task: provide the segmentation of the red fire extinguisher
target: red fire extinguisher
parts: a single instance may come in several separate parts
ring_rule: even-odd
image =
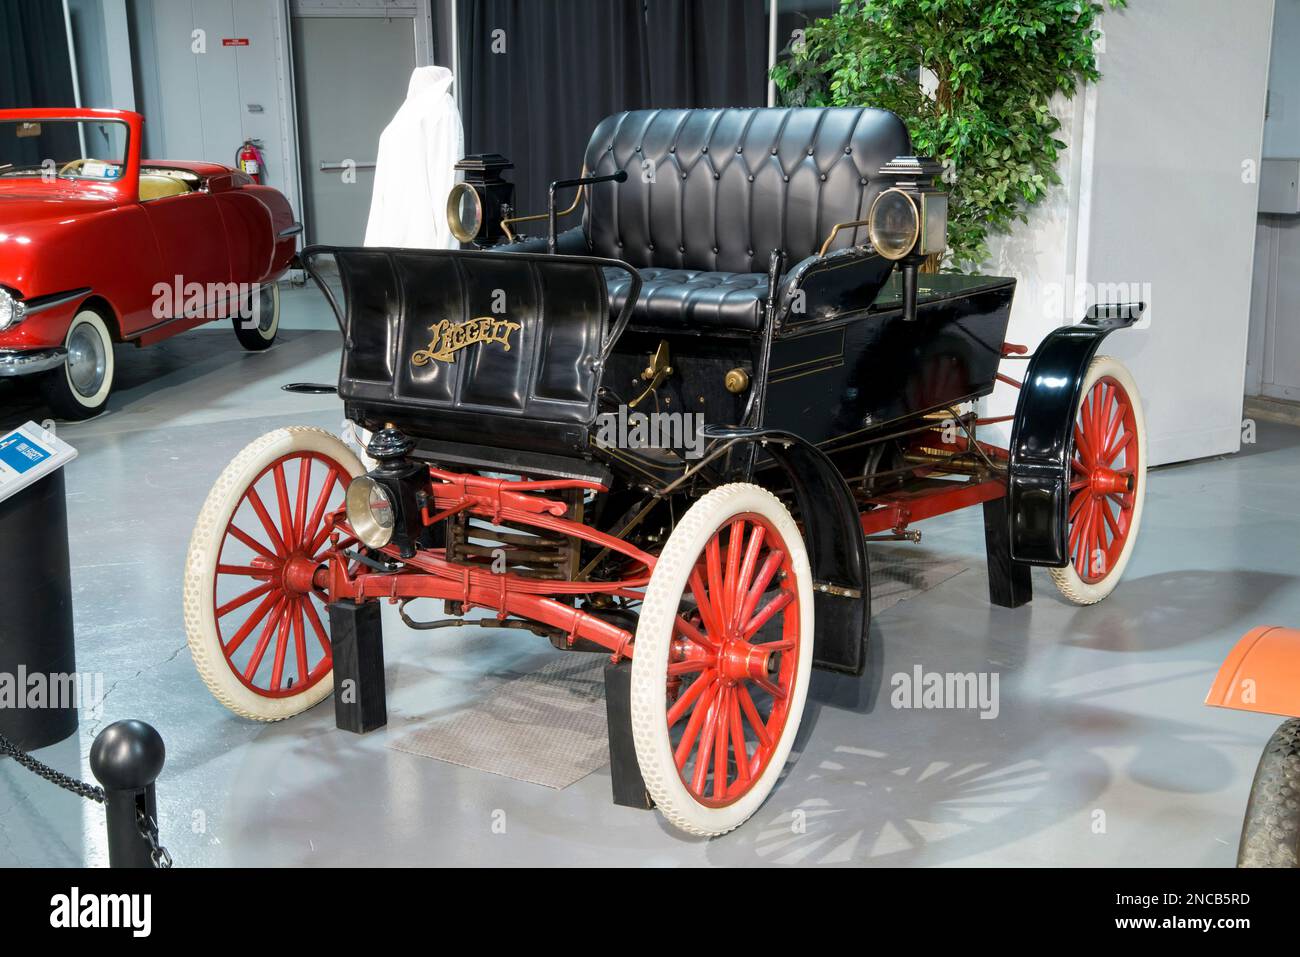
[[[261,148],[261,141],[253,139],[246,139],[237,153],[237,168],[250,176],[254,183],[262,183],[265,169],[265,164]]]

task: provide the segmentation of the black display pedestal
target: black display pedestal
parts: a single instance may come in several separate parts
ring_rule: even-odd
[[[0,733],[26,751],[47,746],[73,735],[79,726],[73,679],[76,674],[64,470],[60,468],[0,503],[0,680],[9,687],[0,689]],[[46,691],[44,707],[28,707],[32,675],[45,675]]]

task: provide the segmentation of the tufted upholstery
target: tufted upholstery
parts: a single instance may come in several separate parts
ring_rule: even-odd
[[[698,271],[643,267],[638,270],[643,280],[641,293],[633,313],[633,322],[664,327],[703,326],[757,331],[762,327],[763,306],[767,291],[767,276],[761,273],[702,272]],[[605,272],[612,314],[617,315],[625,304],[631,281],[625,271],[612,269]]]
[[[593,176],[627,170],[628,181],[591,187],[583,226],[592,254],[621,259],[637,267],[743,274],[765,274],[772,250],[784,249],[791,264],[816,253],[834,223],[864,218],[881,187],[876,172],[888,161],[911,150],[903,121],[888,111],[866,108],[635,110],[608,117],[595,128],[586,150],[585,165]],[[740,303],[742,281],[719,283],[690,309],[728,315]],[[864,240],[864,231],[844,231],[836,238],[836,249]],[[662,276],[662,295],[689,301]],[[731,286],[725,302],[713,304],[719,289]]]
[[[627,181],[588,187],[583,225],[557,236],[559,252],[618,258],[639,269],[644,283],[631,320],[637,325],[755,330],[761,329],[770,255],[779,248],[787,254],[787,283],[802,260],[815,256],[835,223],[864,219],[882,186],[877,171],[895,157],[911,153],[905,124],[889,111],[866,108],[758,108],[630,111],[608,117],[596,127],[585,152],[585,169],[594,176],[627,170]],[[609,270],[607,278],[613,315],[623,308],[630,282],[623,271]],[[841,231],[832,249],[865,242],[865,229]],[[543,251],[544,238],[500,246],[501,251]]]

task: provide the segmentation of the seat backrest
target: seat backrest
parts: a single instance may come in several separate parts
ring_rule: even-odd
[[[557,453],[585,448],[586,430],[596,419],[598,386],[610,311],[603,261],[580,257],[522,253],[509,255],[488,251],[308,246],[299,259],[326,295],[344,331],[344,346],[338,392],[358,421],[393,421],[412,436]]]
[[[612,115],[597,125],[587,147],[584,164],[590,176],[625,170],[629,178],[622,184],[607,183],[589,188],[584,226],[592,254],[625,260],[632,265],[733,272],[765,272],[773,249],[785,249],[791,264],[817,251],[835,223],[864,219],[882,185],[876,171],[894,157],[911,153],[906,127],[895,114],[877,108],[755,108],[640,110]],[[834,249],[865,241],[865,230],[844,230],[837,236]]]
[[[145,201],[183,194],[190,192],[190,186],[180,178],[162,173],[148,172],[142,172],[139,177],[139,196],[141,200]]]

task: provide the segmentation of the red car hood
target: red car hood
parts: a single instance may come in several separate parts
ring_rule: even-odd
[[[49,239],[74,231],[93,214],[109,212],[119,207],[120,200],[112,191],[96,184],[76,183],[44,183],[0,178],[0,284],[12,287],[28,297],[47,294],[58,290],[43,288],[44,282],[37,274],[43,250],[49,250]]]
[[[0,179],[0,226],[15,226],[49,220],[65,220],[92,212],[107,210],[118,205],[118,198],[109,190],[72,184],[46,184]]]

